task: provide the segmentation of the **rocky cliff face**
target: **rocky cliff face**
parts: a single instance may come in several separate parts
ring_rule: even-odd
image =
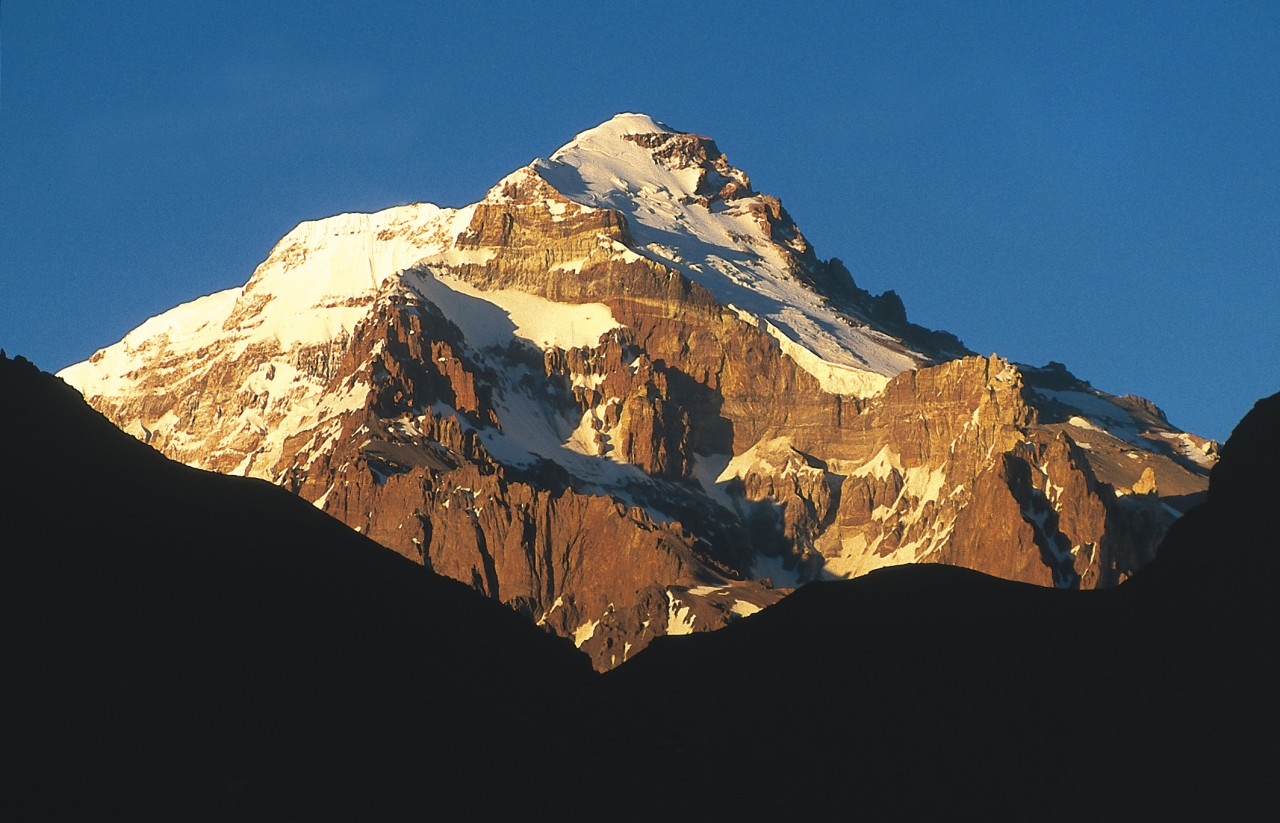
[[[713,629],[768,605],[802,582],[907,562],[951,563],[1018,580],[1062,587],[1112,586],[1148,561],[1168,524],[1204,489],[1216,446],[1175,428],[1148,401],[1100,394],[1056,364],[1034,368],[972,355],[952,336],[911,325],[896,294],[872,295],[859,288],[838,261],[821,262],[777,199],[758,193],[707,137],[677,133],[641,115],[620,115],[500,182],[478,204],[454,211],[420,204],[305,223],[286,236],[245,286],[200,299],[153,319],[62,375],[117,424],[178,460],[217,471],[261,477],[285,486],[369,537],[515,608],[585,650],[601,670],[621,663],[658,635]]]

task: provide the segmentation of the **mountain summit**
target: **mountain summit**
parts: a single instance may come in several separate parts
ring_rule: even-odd
[[[1100,393],[1056,363],[1038,368],[973,355],[954,336],[912,325],[897,295],[863,291],[837,259],[821,260],[777,199],[755,191],[710,138],[674,130],[642,114],[620,114],[498,182],[479,202],[457,210],[417,204],[302,223],[281,240],[243,286],[201,298],[147,321],[120,341],[60,374],[118,425],[176,460],[216,471],[260,477],[289,489],[384,545],[502,601],[587,651],[599,669],[618,665],[657,636],[716,628],[773,603],[797,584],[909,562],[947,563],[1060,588],[1114,585],[1150,560],[1164,530],[1204,489],[1217,446],[1173,427],[1149,401]]]
[[[676,269],[714,295],[717,301],[768,333],[830,392],[868,396],[882,389],[890,376],[936,360],[939,352],[918,351],[875,325],[903,325],[904,317],[889,297],[888,310],[857,289],[841,265],[818,261],[806,239],[776,198],[753,191],[748,176],[732,166],[710,138],[674,131],[644,115],[624,114],[579,135],[545,161],[536,161],[530,168],[572,202],[583,206],[617,211],[625,217],[636,249],[653,261]],[[958,341],[948,340],[951,355],[968,353]]]

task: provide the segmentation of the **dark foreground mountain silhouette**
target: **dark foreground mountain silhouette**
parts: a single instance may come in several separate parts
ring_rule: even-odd
[[[1206,503],[1180,519],[1149,568],[1115,591],[1063,592],[1005,582],[955,568],[919,566],[885,570],[849,582],[809,585],[781,603],[718,632],[663,639],[608,676],[597,677],[568,642],[541,633],[501,606],[375,546],[291,495],[260,481],[218,476],[174,464],[113,427],[63,384],[21,360],[0,359],[4,544],[11,620],[9,747],[25,764],[10,780],[49,819],[88,813],[176,819],[384,819],[395,815],[447,819],[731,819],[1006,814],[1025,818],[1117,818],[1194,810],[1228,818],[1273,807],[1277,754],[1275,585],[1280,555],[1269,509],[1280,491],[1280,395],[1260,402],[1225,446]]]
[[[606,677],[615,715],[632,719],[637,762],[695,763],[711,788],[695,796],[700,811],[715,819],[725,807],[781,816],[794,808],[851,816],[860,810],[875,819],[999,812],[1025,819],[1151,819],[1159,812],[1231,819],[1275,812],[1278,755],[1276,586],[1280,561],[1273,511],[1280,494],[1280,394],[1264,400],[1239,424],[1212,476],[1209,502],[1186,514],[1169,532],[1152,566],[1118,589],[1090,592],[1047,591],[944,565],[886,569],[853,581],[811,584],[749,620],[711,634],[665,639]],[[745,788],[749,799],[724,802],[724,796]],[[665,740],[643,730],[668,729]]]
[[[0,359],[0,431],[4,431],[3,527],[13,642],[6,671],[24,698],[8,705],[19,728],[10,748],[26,763],[20,782],[47,816],[148,811],[174,819],[255,817],[299,820],[359,808],[376,818],[386,811],[383,798],[449,801],[482,788],[488,777],[472,770],[483,762],[515,790],[540,767],[531,750],[551,723],[542,713],[547,702],[571,701],[595,674],[569,641],[542,632],[507,608],[377,546],[294,496],[265,482],[230,478],[178,465],[124,434],[85,405],[75,391],[22,360]]]

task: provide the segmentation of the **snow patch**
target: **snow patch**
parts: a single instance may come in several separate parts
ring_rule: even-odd
[[[575,646],[579,648],[594,636],[595,630],[599,626],[600,620],[595,620],[587,622],[575,629],[573,638]]]
[[[803,582],[800,568],[786,569],[782,558],[762,555],[758,555],[751,564],[750,575],[755,580],[770,580],[775,588],[796,588]]]
[[[335,484],[330,484],[323,494],[314,501],[313,504],[316,508],[323,511],[326,502],[328,497],[333,490]]]
[[[886,444],[869,461],[853,470],[850,475],[861,478],[871,476],[881,480],[886,478],[895,471],[901,474],[903,470],[898,455]]]
[[[1085,418],[1078,416],[1071,416],[1067,422],[1071,425],[1086,430],[1098,432],[1104,432],[1106,431]]]
[[[784,467],[772,461],[779,458],[785,460],[793,450],[792,444],[789,438],[784,436],[758,442],[744,452],[731,458],[720,473],[715,479],[716,484],[724,483],[735,478],[744,478],[753,472],[765,476],[778,475]]]
[[[693,626],[697,615],[692,614],[691,607],[676,598],[670,588],[666,592],[668,603],[668,616],[667,635],[684,635],[691,634],[694,630]]]

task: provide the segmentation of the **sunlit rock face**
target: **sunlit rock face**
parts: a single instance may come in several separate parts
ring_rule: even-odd
[[[122,428],[174,458],[208,470],[259,477],[286,487],[378,542],[508,604],[547,629],[571,638],[602,670],[618,665],[662,634],[715,629],[769,605],[803,582],[911,562],[950,563],[1048,587],[1113,586],[1150,560],[1167,526],[1204,491],[1217,445],[1174,428],[1148,401],[1099,393],[1055,363],[1039,369],[972,354],[954,336],[911,325],[896,294],[873,295],[858,287],[839,260],[822,261],[777,199],[757,192],[709,138],[673,131],[644,115],[621,114],[498,182],[480,202],[458,210],[418,204],[303,223],[281,240],[244,286],[204,297],[160,315],[61,375]]]

